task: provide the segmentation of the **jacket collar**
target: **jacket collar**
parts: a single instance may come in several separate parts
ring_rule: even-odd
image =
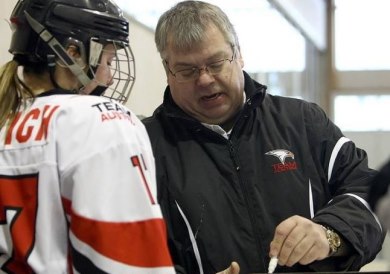
[[[259,83],[254,80],[244,71],[245,86],[244,88],[246,95],[247,98],[246,103],[246,107],[253,108],[255,108],[261,105],[266,95],[267,86],[266,88],[266,86]]]

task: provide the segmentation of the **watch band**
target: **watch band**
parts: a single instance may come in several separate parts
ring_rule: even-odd
[[[329,245],[330,251],[328,255],[329,256],[333,256],[339,249],[341,245],[341,239],[339,235],[331,228],[327,226],[321,225],[324,230],[325,231],[327,240]]]

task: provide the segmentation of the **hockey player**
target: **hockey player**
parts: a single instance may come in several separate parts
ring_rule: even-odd
[[[0,272],[5,273],[174,273],[166,244],[166,232],[159,205],[156,201],[155,168],[149,140],[144,127],[135,114],[121,104],[127,100],[134,80],[134,61],[128,42],[128,23],[117,6],[110,0],[19,0],[10,18],[13,34],[10,49],[13,59],[2,67],[0,73]],[[86,96],[79,93],[98,95],[104,96]]]

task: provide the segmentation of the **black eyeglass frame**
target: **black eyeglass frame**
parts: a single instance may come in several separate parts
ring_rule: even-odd
[[[179,70],[175,72],[174,72],[169,68],[169,64],[167,60],[163,60],[164,65],[171,75],[174,76],[177,82],[182,83],[193,81],[199,78],[201,71],[204,70],[209,74],[213,76],[217,75],[223,71],[222,68],[220,71],[216,72],[213,73],[209,68],[218,63],[224,62],[221,64],[221,68],[223,67],[226,61],[229,61],[230,65],[236,58],[236,48],[233,44],[232,46],[233,52],[231,59],[228,58],[222,59],[204,66],[202,67],[194,67],[186,69]],[[189,71],[191,70],[192,71],[191,76],[188,77],[188,79],[181,79],[176,76],[178,72],[179,73],[185,71]]]

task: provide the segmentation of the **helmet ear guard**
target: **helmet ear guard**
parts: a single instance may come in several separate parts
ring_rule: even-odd
[[[70,37],[63,43],[65,49],[73,48],[76,53],[77,53],[77,57],[73,57],[73,59],[81,68],[85,68],[87,65],[87,53],[84,45],[82,42]]]
[[[61,63],[68,67],[84,87],[93,80],[91,76],[98,66],[103,46],[108,43],[114,43],[120,51],[124,50],[125,54],[118,54],[116,60],[122,60],[115,63],[117,67],[113,70],[114,79],[120,82],[112,92],[107,91],[103,95],[124,103],[129,97],[135,78],[135,70],[134,57],[128,42],[128,21],[123,16],[122,12],[112,0],[19,0],[10,18],[13,33],[9,52],[22,64],[48,63],[49,67],[53,65],[53,54],[59,59]],[[68,55],[66,50],[69,45],[75,45],[79,51],[81,58],[74,58]],[[92,73],[84,71],[85,64],[89,66]]]

